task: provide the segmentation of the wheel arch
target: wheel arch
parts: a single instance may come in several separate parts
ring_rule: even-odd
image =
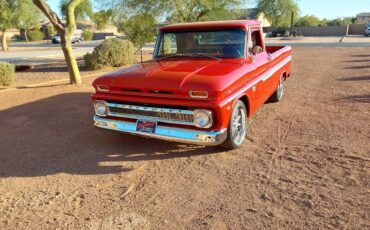
[[[242,96],[236,100],[241,100],[244,104],[246,106],[247,112],[247,117],[250,117],[250,110],[251,112],[250,108],[250,104],[249,99],[247,95],[244,95]]]
[[[282,75],[285,82],[286,79],[290,76],[288,76],[286,71],[283,71],[281,75]]]

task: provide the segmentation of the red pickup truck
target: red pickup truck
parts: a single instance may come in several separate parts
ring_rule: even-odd
[[[220,145],[230,149],[239,148],[243,142],[247,132],[247,119],[252,116],[255,111],[268,100],[275,102],[281,101],[283,94],[283,82],[290,76],[291,68],[291,47],[265,46],[262,29],[258,21],[252,20],[233,20],[229,21],[200,22],[169,25],[160,28],[152,60],[113,72],[96,79],[93,83],[96,92],[92,97],[96,114],[94,118],[96,127],[154,138],[209,146],[214,145]]]

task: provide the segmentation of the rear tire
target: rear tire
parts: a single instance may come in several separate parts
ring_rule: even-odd
[[[283,73],[280,77],[279,83],[276,90],[271,96],[268,101],[271,102],[275,103],[281,101],[283,97],[284,90],[284,86],[283,85],[284,80]]]
[[[227,138],[223,144],[221,144],[221,147],[225,148],[230,150],[239,148],[242,144],[244,140],[247,133],[247,111],[244,103],[240,100],[239,100],[234,103],[234,104],[227,132],[228,135]]]

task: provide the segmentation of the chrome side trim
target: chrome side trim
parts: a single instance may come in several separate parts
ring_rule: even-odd
[[[208,146],[213,146],[221,144],[226,140],[227,136],[227,128],[219,131],[204,131],[189,129],[185,129],[172,127],[168,127],[160,125],[156,127],[155,133],[150,133],[140,132],[136,131],[136,123],[127,121],[120,121],[109,119],[103,118],[98,116],[94,116],[95,126],[103,129],[122,132],[137,135],[165,140],[169,141],[173,141],[191,144],[203,145]]]
[[[291,61],[291,56],[290,56],[286,58],[279,63],[268,71],[263,77],[263,78],[260,80],[265,81],[269,78],[276,72],[283,67],[288,63]]]
[[[291,56],[289,56],[283,60],[279,63],[273,68],[271,69],[266,73],[255,79],[251,82],[246,85],[242,88],[237,91],[232,97],[228,98],[224,104],[224,105],[229,103],[235,99],[240,97],[248,90],[253,87],[261,81],[265,81],[269,78],[276,72],[286,65],[287,64],[292,60]]]

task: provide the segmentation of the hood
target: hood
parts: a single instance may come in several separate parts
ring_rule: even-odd
[[[212,60],[206,59],[178,60],[174,60],[157,61],[153,61],[142,63],[126,68],[109,73],[95,81],[94,84],[100,84],[109,86],[111,90],[115,90],[132,92],[153,91],[162,91],[176,93],[188,93],[188,91],[207,91],[211,94],[214,92],[221,91],[234,82],[236,77],[240,77],[240,70],[245,65],[239,59],[227,60]]]

